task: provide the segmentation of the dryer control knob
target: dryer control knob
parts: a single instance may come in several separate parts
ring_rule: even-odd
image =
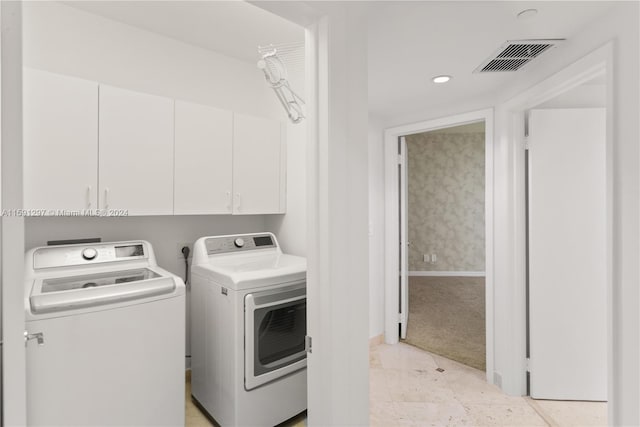
[[[244,245],[245,244],[244,239],[240,238],[236,238],[238,239],[235,239],[234,244],[237,248],[242,248]]]
[[[82,252],[82,257],[86,260],[91,260],[95,259],[98,253],[97,253],[96,249],[92,248],[85,248]]]

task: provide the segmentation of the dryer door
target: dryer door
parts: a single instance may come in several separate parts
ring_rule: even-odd
[[[247,294],[245,298],[245,389],[249,390],[298,370],[306,368],[305,338],[306,334],[306,283],[292,285],[273,290]]]

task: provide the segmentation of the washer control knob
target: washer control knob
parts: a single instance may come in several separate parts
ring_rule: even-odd
[[[96,249],[92,248],[85,248],[82,252],[82,257],[86,260],[91,260],[95,259],[98,254]]]
[[[243,247],[245,243],[244,239],[240,238],[236,238],[234,241],[234,245],[238,248],[242,248]]]

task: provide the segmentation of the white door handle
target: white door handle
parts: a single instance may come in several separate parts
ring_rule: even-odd
[[[228,212],[232,212],[232,194],[229,190],[226,194],[227,198],[227,207],[226,207]]]
[[[109,188],[105,188],[104,195],[104,209],[108,209],[109,205]]]
[[[240,211],[241,209],[241,197],[240,193],[236,193],[236,202],[235,206],[237,211]]]

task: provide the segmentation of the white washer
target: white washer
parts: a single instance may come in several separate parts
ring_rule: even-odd
[[[274,426],[306,410],[306,354],[305,347],[306,325],[306,259],[282,253],[274,235],[270,233],[206,237],[201,238],[195,242],[191,274],[191,301],[192,397],[220,426]]]
[[[144,241],[125,242],[39,247],[26,252],[25,292],[27,379],[27,421],[29,426],[162,426],[184,426],[185,287],[181,279],[157,266],[151,245]]]

